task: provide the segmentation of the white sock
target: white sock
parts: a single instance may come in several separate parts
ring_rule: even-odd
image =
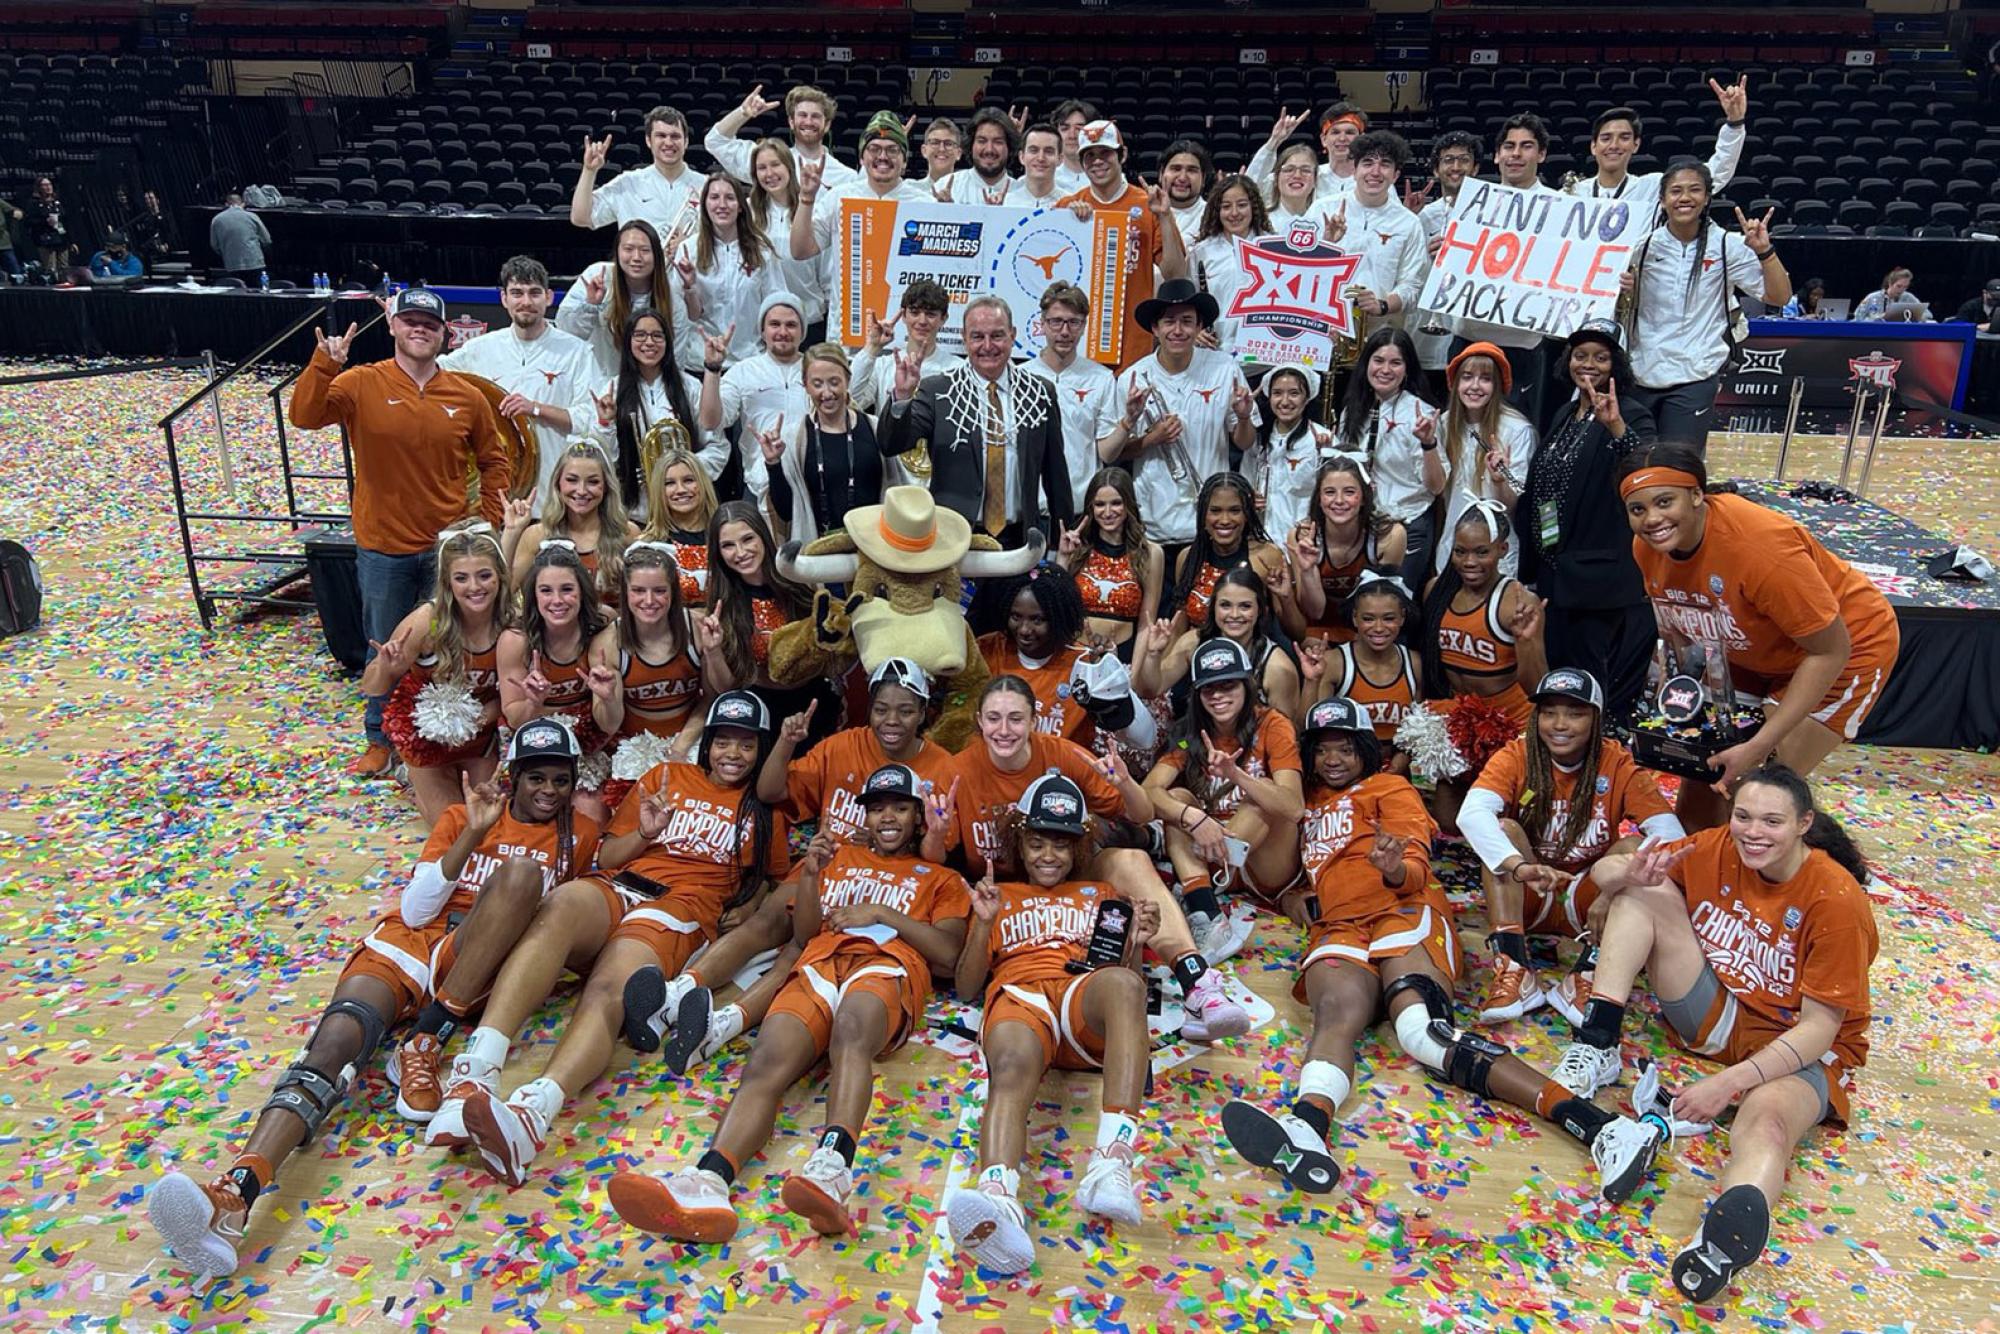
[[[475,1030],[466,1044],[465,1053],[471,1059],[497,1068],[505,1065],[511,1043],[509,1036],[494,1028],[481,1026]]]
[[[522,1086],[511,1095],[508,1101],[533,1107],[540,1115],[545,1126],[552,1124],[560,1114],[566,1101],[566,1095],[560,1085],[544,1076]]]
[[[1097,1150],[1100,1154],[1114,1145],[1122,1144],[1129,1149],[1137,1149],[1139,1142],[1139,1123],[1122,1112],[1098,1112],[1097,1117]]]
[[[1299,1096],[1317,1095],[1326,1098],[1337,1112],[1351,1090],[1351,1078],[1333,1062],[1314,1060],[1305,1063],[1301,1071],[1299,1086]]]
[[[713,1012],[711,1019],[711,1040],[719,1044],[732,1040],[744,1031],[746,1015],[740,1005],[731,1004]]]

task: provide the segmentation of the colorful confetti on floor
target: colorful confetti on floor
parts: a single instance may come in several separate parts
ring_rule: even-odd
[[[421,830],[395,788],[345,778],[358,710],[307,616],[223,608],[215,633],[203,634],[188,594],[157,421],[197,383],[172,372],[0,390],[0,530],[38,553],[50,583],[46,628],[0,650],[0,1240],[6,1244],[0,1330],[779,1330],[1695,1329],[1914,1330],[1999,1328],[2000,964],[2000,763],[1986,757],[1864,750],[1837,759],[1823,790],[1884,871],[1874,1042],[1849,1135],[1810,1139],[1776,1216],[1772,1251],[1716,1309],[1685,1306],[1665,1280],[1665,1261],[1691,1230],[1722,1160],[1718,1142],[1683,1143],[1638,1198],[1619,1210],[1594,1204],[1586,1156],[1533,1119],[1430,1084],[1391,1047],[1370,1041],[1340,1135],[1347,1180],[1327,1197],[1294,1195],[1235,1159],[1220,1136],[1219,1107],[1233,1095],[1274,1102],[1290,1090],[1305,1017],[1288,996],[1297,941],[1266,922],[1234,974],[1277,1008],[1276,1022],[1162,1075],[1146,1117],[1145,1224],[1112,1230],[1085,1224],[1068,1202],[1095,1116],[1094,1080],[1052,1075],[1036,1112],[1024,1185],[1040,1260],[1018,1281],[969,1270],[936,1238],[944,1183],[969,1165],[978,1097],[958,1056],[918,1045],[886,1063],[864,1142],[858,1242],[827,1243],[780,1210],[777,1174],[806,1154],[819,1093],[801,1085],[738,1199],[746,1225],[734,1244],[707,1252],[638,1236],[609,1213],[602,1185],[623,1164],[670,1168],[700,1151],[744,1063],[741,1045],[682,1082],[626,1055],[569,1110],[528,1186],[511,1192],[422,1147],[371,1070],[317,1143],[290,1162],[254,1217],[242,1272],[201,1291],[154,1246],[143,1195],[166,1168],[216,1169],[309,1032],[352,938],[420,844]],[[189,480],[201,508],[267,509],[280,503],[268,385],[242,383],[222,403],[239,494],[225,495],[208,410],[183,418]],[[1938,441],[1877,460],[1876,498],[1922,497],[1926,520],[1988,540],[2000,485],[1970,487]],[[555,1002],[515,1049],[512,1080],[531,1075],[563,1020]],[[1557,1051],[1557,1021],[1542,1015],[1500,1034],[1535,1060]],[[1688,1076],[1649,1012],[1627,1043]],[[321,439],[301,445],[307,467],[332,468]],[[1463,858],[1445,858],[1448,886],[1469,889]],[[1468,913],[1460,936],[1476,956],[1479,918]]]

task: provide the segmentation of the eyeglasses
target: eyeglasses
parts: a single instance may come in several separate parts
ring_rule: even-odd
[[[655,331],[639,331],[632,334],[630,340],[633,344],[665,344],[667,340],[666,336],[663,332]]]
[[[1316,169],[1314,165],[1310,164],[1298,163],[1300,164],[1288,164],[1280,168],[1279,175],[1312,175]]]
[[[1082,328],[1086,321],[1081,317],[1057,317],[1043,316],[1044,327],[1048,329],[1068,331]]]

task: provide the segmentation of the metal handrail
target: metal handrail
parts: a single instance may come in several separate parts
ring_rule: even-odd
[[[231,382],[239,375],[257,364],[293,336],[324,317],[333,307],[333,300],[319,305],[258,347],[246,357],[190,395],[157,423],[157,429],[165,430],[204,398]],[[384,316],[379,313],[368,321],[361,331],[374,327]]]

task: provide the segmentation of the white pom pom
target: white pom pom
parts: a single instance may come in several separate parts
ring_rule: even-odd
[[[1413,774],[1433,781],[1455,777],[1467,771],[1467,764],[1449,737],[1445,717],[1418,703],[1407,710],[1394,736],[1394,744],[1410,756]]]
[[[602,750],[585,754],[580,761],[575,785],[578,790],[593,792],[600,790],[612,774],[611,757]]]
[[[671,743],[666,739],[649,732],[641,732],[622,741],[618,746],[611,762],[611,777],[621,781],[637,781],[653,768],[667,761],[671,751]]]
[[[456,747],[469,741],[479,732],[483,709],[463,680],[450,682],[429,681],[419,691],[413,704],[413,718],[418,735],[441,746]]]

